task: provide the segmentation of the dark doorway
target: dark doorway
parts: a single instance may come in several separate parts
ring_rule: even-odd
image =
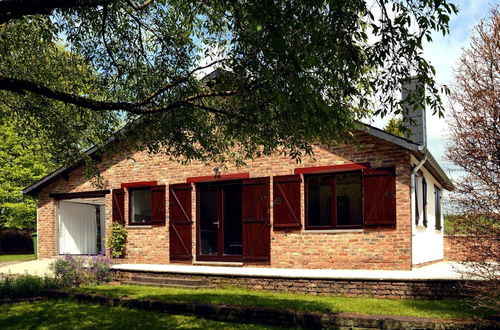
[[[214,183],[206,183],[197,185],[198,213],[198,240],[197,259],[208,261],[242,261],[242,186],[241,182],[232,182]]]

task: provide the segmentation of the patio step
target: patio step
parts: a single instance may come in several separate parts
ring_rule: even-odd
[[[197,288],[208,288],[208,281],[204,279],[176,278],[178,277],[156,277],[136,275],[132,275],[129,280],[123,281],[121,283],[127,284],[142,285],[159,286],[174,287]]]

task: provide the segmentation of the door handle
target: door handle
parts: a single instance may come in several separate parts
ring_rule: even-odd
[[[218,220],[212,223],[215,225],[217,225],[217,228],[219,228],[219,221]]]

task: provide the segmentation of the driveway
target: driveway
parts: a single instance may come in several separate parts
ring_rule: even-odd
[[[0,265],[0,275],[11,274],[26,274],[37,275],[42,276],[46,274],[53,274],[49,269],[49,265],[56,259],[40,259],[36,260],[22,262],[12,263],[5,265]]]

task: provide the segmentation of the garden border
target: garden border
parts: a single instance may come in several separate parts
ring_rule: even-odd
[[[47,300],[47,297],[43,296],[36,296],[35,297],[31,297],[11,298],[4,298],[0,299],[0,306],[6,304],[11,304],[23,302],[33,302]]]

